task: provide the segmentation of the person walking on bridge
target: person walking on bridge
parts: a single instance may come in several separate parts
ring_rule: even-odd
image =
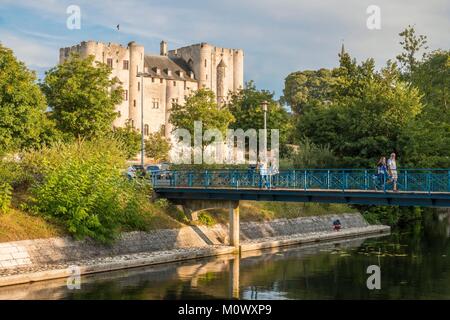
[[[396,159],[396,155],[395,153],[391,153],[390,157],[387,163],[389,176],[390,176],[390,182],[393,183],[393,191],[396,192],[398,191],[397,187],[398,175]]]
[[[383,188],[384,184],[385,186],[386,179],[388,175],[387,165],[386,161],[386,157],[382,156],[384,157],[381,157],[377,164],[377,173],[374,177],[374,186],[377,191],[378,187]]]
[[[263,187],[268,188],[270,187],[268,176],[269,172],[269,169],[266,161],[261,161],[259,167],[261,179],[260,187],[263,188]]]

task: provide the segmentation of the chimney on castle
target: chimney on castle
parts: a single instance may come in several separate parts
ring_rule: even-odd
[[[168,54],[168,46],[166,41],[161,41],[160,46],[160,55],[163,56],[167,56]]]

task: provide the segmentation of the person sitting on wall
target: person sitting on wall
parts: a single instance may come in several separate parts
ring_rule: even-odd
[[[340,230],[342,226],[341,227],[341,223],[339,219],[337,219],[333,221],[333,228],[335,231],[339,231]]]

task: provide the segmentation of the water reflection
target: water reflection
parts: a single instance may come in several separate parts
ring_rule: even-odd
[[[0,288],[0,299],[215,299],[219,298],[232,299],[432,299],[450,299],[450,251],[449,230],[450,220],[448,215],[428,214],[415,223],[408,223],[405,228],[386,237],[374,238],[352,239],[333,243],[272,249],[268,251],[246,252],[240,257],[232,255],[113,272],[83,277],[81,290],[68,290],[65,285],[65,279],[5,288]],[[381,290],[368,290],[366,284],[367,276],[367,266],[376,264],[381,267]]]

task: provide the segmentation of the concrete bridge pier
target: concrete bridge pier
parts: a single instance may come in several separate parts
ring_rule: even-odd
[[[192,221],[198,220],[198,214],[202,211],[210,209],[229,209],[229,245],[236,247],[239,251],[240,241],[240,230],[239,226],[240,222],[239,213],[239,200],[197,200],[187,199],[185,200],[179,200],[175,202],[184,212]]]
[[[230,245],[236,247],[237,249],[240,245],[240,230],[239,225],[240,227],[239,206],[239,201],[229,201],[229,233]]]

